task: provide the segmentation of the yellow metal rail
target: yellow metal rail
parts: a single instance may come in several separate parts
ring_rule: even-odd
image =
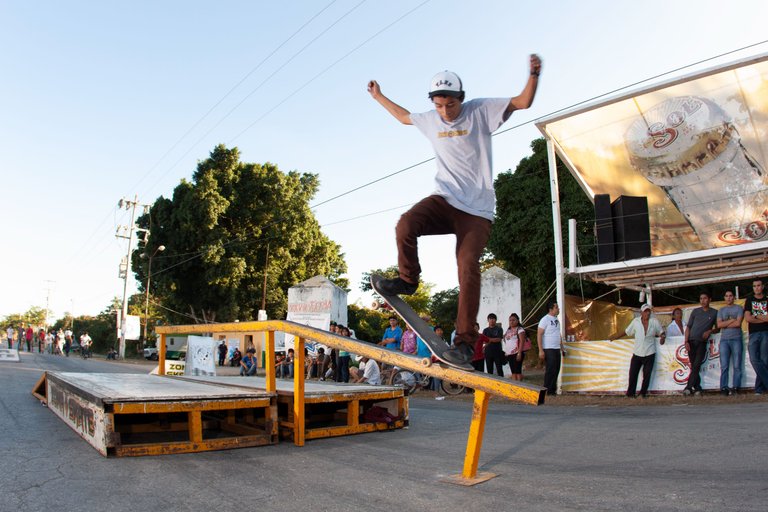
[[[305,340],[310,340],[340,350],[364,356],[374,360],[465,386],[475,390],[474,404],[464,464],[462,473],[447,480],[453,483],[472,485],[496,476],[485,472],[479,476],[477,471],[485,426],[489,395],[494,395],[525,404],[538,405],[544,403],[545,389],[540,387],[479,372],[468,372],[440,364],[431,364],[429,359],[416,357],[399,352],[388,350],[374,344],[337,335],[318,329],[284,320],[168,326],[157,326],[156,331],[161,337],[158,349],[159,365],[158,371],[161,375],[165,373],[165,337],[172,334],[186,334],[266,332],[266,391],[276,392],[274,356],[274,332],[278,331],[296,336],[294,366],[303,369]],[[305,416],[304,375],[302,371],[294,371],[294,444],[303,447],[306,435],[304,421]]]

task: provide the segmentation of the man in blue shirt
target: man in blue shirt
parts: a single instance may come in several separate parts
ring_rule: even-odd
[[[398,350],[403,333],[402,329],[399,326],[397,317],[393,315],[389,317],[389,326],[385,331],[381,340],[378,344],[389,350]]]
[[[245,357],[242,358],[240,362],[240,376],[252,376],[257,374],[257,365],[255,355],[255,349],[252,353],[250,348]]]

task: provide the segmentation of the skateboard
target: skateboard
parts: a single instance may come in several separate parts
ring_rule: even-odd
[[[371,275],[370,281],[373,288],[384,300],[403,320],[417,335],[429,349],[435,358],[441,362],[452,367],[467,371],[474,371],[474,367],[469,362],[465,363],[457,363],[444,359],[444,353],[451,349],[444,340],[437,336],[431,327],[400,297],[396,295],[388,295],[379,290],[378,283],[385,278],[377,275]]]

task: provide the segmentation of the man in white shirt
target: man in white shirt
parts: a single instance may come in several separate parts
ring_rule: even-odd
[[[537,336],[539,351],[539,360],[545,363],[545,369],[544,386],[547,390],[547,395],[555,395],[557,391],[557,382],[561,365],[561,356],[566,355],[562,345],[562,339],[558,317],[559,313],[559,305],[555,302],[550,302],[547,307],[549,312],[541,319],[538,325]]]
[[[661,345],[665,344],[666,333],[660,323],[655,317],[651,317],[652,308],[651,304],[642,304],[640,316],[633,319],[624,331],[612,337],[611,340],[620,339],[627,335],[634,336],[634,342],[633,353],[630,364],[628,384],[626,396],[632,398],[636,398],[636,389],[639,373],[642,367],[643,373],[643,381],[640,394],[643,398],[647,398],[648,390],[655,361],[656,349],[655,338],[659,335]]]
[[[480,258],[490,235],[495,206],[495,193],[493,185],[491,134],[504,123],[515,110],[529,108],[534,100],[542,63],[538,56],[530,55],[528,80],[522,92],[516,97],[475,99],[464,103],[465,93],[461,80],[455,73],[447,71],[439,73],[432,79],[429,95],[435,110],[413,114],[383,95],[378,83],[373,80],[368,83],[368,93],[402,124],[416,126],[431,142],[436,155],[437,172],[435,192],[415,205],[399,219],[396,229],[399,277],[381,282],[382,291],[388,294],[414,294],[418,286],[421,270],[418,257],[417,240],[419,236],[455,234],[459,284],[456,347],[443,354],[447,361],[462,364],[470,361],[477,334],[473,328],[479,308],[480,288]]]
[[[80,336],[81,353],[84,357],[88,357],[90,354],[90,348],[92,343],[92,339],[89,335],[87,331]]]
[[[7,329],[7,337],[8,349],[12,349],[13,347],[13,341],[15,333],[15,329],[11,326],[10,325]]]
[[[360,363],[360,368],[350,368],[351,382],[356,383],[366,383],[372,385],[381,385],[381,381],[380,370],[376,361],[363,356],[358,356],[357,359]]]

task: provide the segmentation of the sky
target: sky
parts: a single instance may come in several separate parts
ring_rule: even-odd
[[[114,237],[117,227],[130,222],[130,212],[117,206],[123,196],[149,205],[161,196],[167,197],[219,143],[239,148],[243,162],[274,163],[282,170],[318,173],[322,185],[312,205],[378,181],[313,209],[325,233],[343,248],[352,290],[348,301],[367,305],[371,298],[358,290],[362,272],[396,264],[394,226],[405,209],[433,191],[434,162],[415,165],[434,156],[427,140],[413,127],[400,124],[367,95],[366,82],[376,78],[384,94],[413,113],[429,110],[428,83],[432,75],[447,68],[461,75],[468,97],[511,97],[521,92],[528,75],[528,54],[537,52],[544,61],[539,89],[532,108],[514,113],[494,141],[494,172],[512,170],[530,151],[530,142],[540,135],[532,121],[556,111],[662,74],[644,85],[768,51],[765,34],[768,4],[758,0],[727,4],[705,0],[656,3],[585,0],[556,2],[373,0],[259,1],[69,2],[0,0],[0,187],[4,205],[0,231],[0,317],[47,305],[55,317],[99,313],[124,292],[117,271],[128,241]],[[422,278],[440,291],[457,286],[453,236],[421,238]],[[175,258],[172,246],[158,257]],[[130,275],[129,294],[137,289]]]

